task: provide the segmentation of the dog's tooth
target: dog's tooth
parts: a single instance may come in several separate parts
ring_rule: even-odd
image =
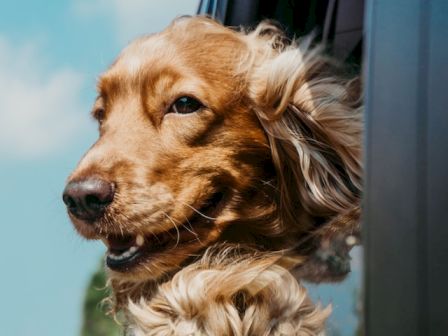
[[[120,261],[128,258],[135,254],[138,250],[140,248],[136,246],[132,246],[127,250],[118,255],[116,255],[112,253],[108,253],[108,257],[116,261]]]
[[[109,254],[109,258],[113,259],[114,260],[119,260],[119,257],[112,254]]]
[[[137,246],[142,246],[144,243],[144,239],[143,235],[139,234],[138,236],[137,234],[136,241]]]

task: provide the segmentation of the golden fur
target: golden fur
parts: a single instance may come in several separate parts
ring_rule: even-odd
[[[280,30],[271,24],[263,22],[252,32],[234,31],[206,18],[178,18],[163,32],[141,38],[130,44],[99,80],[98,95],[92,114],[100,121],[100,137],[81,161],[69,180],[76,181],[91,176],[98,176],[116,185],[115,199],[102,218],[91,226],[72,216],[72,221],[80,234],[89,239],[107,239],[112,236],[144,236],[147,242],[170,238],[163,249],[153,252],[125,271],[109,271],[117,309],[125,308],[130,300],[137,302],[144,297],[140,306],[130,305],[138,321],[142,307],[150,309],[164,291],[170,292],[183,274],[195,277],[202,264],[189,265],[204,253],[208,247],[220,242],[236,243],[263,251],[282,251],[289,268],[295,267],[302,276],[314,280],[339,278],[324,266],[317,272],[307,272],[314,253],[325,242],[339,235],[357,234],[361,185],[361,145],[362,119],[357,82],[336,76],[334,61],[322,55],[321,49],[312,47],[310,39],[300,42],[288,41]],[[267,279],[286,276],[288,288],[296,292],[304,291],[278,266],[272,265],[258,275],[268,290],[273,290]],[[187,114],[172,113],[172,104],[182,96],[194,97],[204,106],[196,112]],[[269,261],[254,257],[245,263],[228,264],[231,270],[246,267],[257,270]],[[246,288],[237,281],[229,293]],[[251,272],[230,278],[251,276]],[[157,289],[159,283],[168,280],[167,284]],[[183,267],[188,267],[175,275]]]
[[[279,336],[283,335],[298,336],[323,335],[325,321],[331,312],[331,308],[322,309],[311,302],[304,287],[298,283],[288,270],[276,264],[279,256],[267,255],[241,254],[238,248],[218,246],[210,250],[199,261],[180,270],[172,279],[160,285],[155,293],[150,299],[142,298],[138,301],[129,303],[128,312],[128,330],[134,336],[185,335],[232,335],[236,336],[265,335]]]

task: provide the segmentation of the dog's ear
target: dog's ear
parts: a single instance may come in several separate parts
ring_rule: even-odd
[[[254,66],[249,88],[255,111],[269,139],[273,161],[277,171],[277,183],[279,191],[279,203],[284,221],[293,222],[297,220],[297,208],[303,209],[318,221],[329,219],[359,204],[361,185],[362,116],[359,95],[359,81],[344,79],[336,76],[334,70],[335,62],[322,54],[321,48],[311,48],[309,40],[304,43],[287,47],[276,51]]]

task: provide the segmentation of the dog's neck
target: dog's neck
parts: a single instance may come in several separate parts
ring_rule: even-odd
[[[135,282],[127,281],[113,278],[108,282],[111,289],[111,295],[109,299],[111,306],[111,313],[116,314],[126,308],[130,300],[137,303],[141,298],[150,299],[152,298],[157,289],[160,284],[170,279],[175,272],[170,273],[172,274],[165,274],[159,278],[146,280]]]

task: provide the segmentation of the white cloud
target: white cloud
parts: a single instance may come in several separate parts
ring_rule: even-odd
[[[195,14],[200,0],[166,0],[162,1],[150,0],[77,0],[75,3],[75,11],[82,16],[111,16],[116,34],[118,42],[122,44],[127,43],[136,37],[145,34],[159,31],[166,27],[176,16],[183,15],[191,15]]]
[[[62,149],[69,144],[88,120],[83,112],[87,109],[80,103],[80,92],[83,85],[83,79],[81,75],[72,69],[59,69],[48,71],[43,57],[36,46],[31,43],[20,47],[14,46],[6,39],[0,36],[0,158],[35,158],[50,154]]]

